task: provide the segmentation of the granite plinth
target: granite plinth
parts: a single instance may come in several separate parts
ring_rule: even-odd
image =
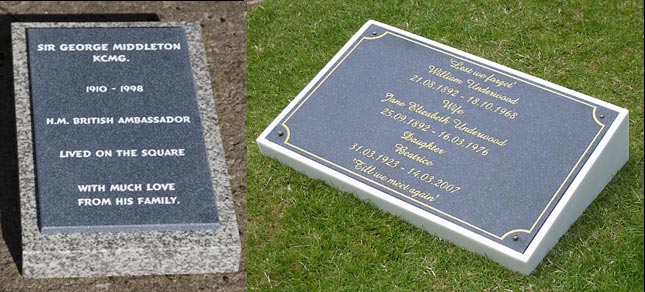
[[[469,249],[484,254],[510,268],[525,273],[530,273],[559,238],[628,159],[627,111],[616,106],[401,30],[369,20],[261,135],[257,140],[261,151],[315,178],[321,178],[419,226]]]
[[[70,277],[159,274],[179,274],[230,272],[238,271],[240,256],[240,242],[222,144],[220,137],[212,92],[199,25],[194,23],[13,23],[12,27],[19,165],[20,201],[22,221],[23,275],[27,277]],[[185,30],[189,52],[190,64],[204,140],[208,169],[219,221],[218,229],[198,230],[142,231],[42,234],[38,227],[37,180],[34,151],[31,97],[26,33],[28,29],[89,28],[156,28],[160,27],[179,27]]]

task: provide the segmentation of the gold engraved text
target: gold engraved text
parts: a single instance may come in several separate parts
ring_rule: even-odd
[[[394,94],[392,93],[387,93],[386,96],[386,98],[381,100],[381,102],[387,102],[395,105],[401,107],[406,106],[406,103],[395,98]]]
[[[432,152],[442,155],[446,153],[447,152],[443,149],[437,146],[434,141],[426,141],[419,139],[414,136],[414,133],[409,131],[405,131],[401,137],[403,140],[408,141],[418,146],[419,149],[426,149]]]
[[[441,78],[459,85],[463,84],[464,82],[463,80],[456,77],[452,75],[452,72],[433,65],[429,65],[428,68],[428,73],[429,73]]]
[[[427,166],[431,166],[435,163],[428,159],[424,156],[408,151],[408,147],[401,144],[396,144],[395,147],[395,151],[396,153],[414,161],[415,161]]]
[[[514,105],[518,104],[518,103],[520,99],[519,97],[515,98],[509,97],[505,95],[501,94],[490,89],[490,87],[482,87],[480,83],[474,80],[470,79],[467,80],[468,86],[468,88],[481,93],[492,97],[497,99]]]
[[[408,109],[413,112],[426,117],[434,120],[441,123],[446,124],[450,123],[450,116],[442,116],[437,112],[432,112],[426,111],[424,106],[414,102],[410,102],[409,105]]]
[[[454,119],[454,128],[463,132],[471,135],[499,146],[503,147],[508,143],[508,138],[503,140],[499,138],[494,137],[488,134],[479,131],[477,127],[468,127],[467,123],[458,119]]]

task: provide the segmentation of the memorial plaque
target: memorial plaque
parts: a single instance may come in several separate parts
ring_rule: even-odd
[[[13,23],[12,28],[22,229],[22,272],[25,277],[63,277],[233,272],[238,270],[241,247],[222,143],[220,137],[199,23],[139,23]]]
[[[216,204],[211,181],[185,32],[181,27],[145,28],[27,28],[36,167],[40,226],[42,233],[147,230],[168,230],[216,228],[218,221]]]
[[[474,251],[482,253],[514,270],[529,274],[553,245],[628,159],[627,111],[621,108],[432,41],[371,20],[358,32],[266,130],[257,140],[261,151],[314,177],[323,179],[436,234]]]

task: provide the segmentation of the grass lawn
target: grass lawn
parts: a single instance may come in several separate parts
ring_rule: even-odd
[[[643,169],[643,1],[464,1],[310,1],[306,0],[288,1],[267,0],[249,8],[248,16],[248,228],[248,290],[313,291],[643,291],[644,280]],[[318,180],[314,180],[260,154],[255,139],[369,18],[377,20],[629,109],[630,113],[630,160],[550,252],[531,276],[525,276],[511,271],[487,259],[434,236]]]

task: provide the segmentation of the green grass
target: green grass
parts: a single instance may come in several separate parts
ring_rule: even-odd
[[[248,15],[248,211],[248,289],[286,291],[544,291],[643,291],[643,159],[643,1],[438,1],[287,1],[267,0],[250,8]],[[626,165],[548,254],[532,275],[526,276],[513,272],[481,256],[457,247],[322,182],[312,179],[260,154],[255,139],[358,29],[369,19],[375,19],[629,109],[630,113],[630,159]]]

